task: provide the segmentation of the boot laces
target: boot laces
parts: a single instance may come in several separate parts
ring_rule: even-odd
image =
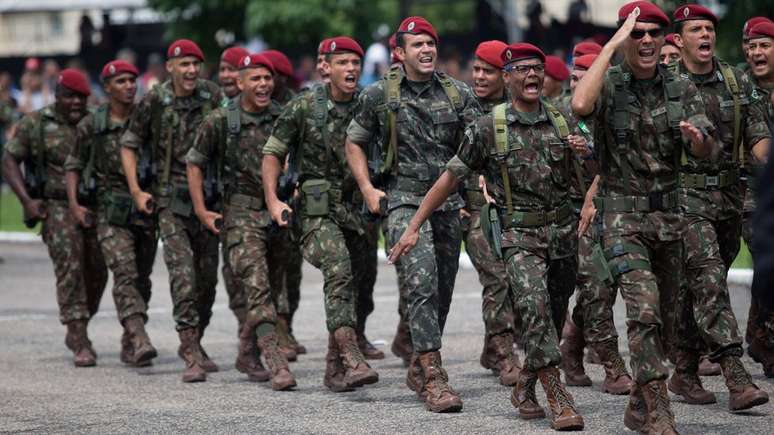
[[[668,394],[658,385],[649,385],[648,388],[650,388],[654,399],[654,405],[657,417],[656,422],[657,427],[672,427],[674,418],[671,409]]]
[[[536,384],[538,379],[537,376],[531,374],[529,375],[524,375],[524,372],[521,373],[526,377],[524,384],[524,394],[526,398],[534,403],[539,403],[536,395]]]
[[[553,393],[555,397],[557,402],[561,408],[569,408],[574,410],[574,402],[570,394],[561,383],[558,376],[550,375],[548,378],[549,388]]]

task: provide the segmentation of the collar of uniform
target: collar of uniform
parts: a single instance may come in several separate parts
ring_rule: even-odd
[[[536,125],[536,124],[548,121],[548,119],[542,99],[539,105],[538,114],[530,113],[523,113],[516,110],[515,109],[512,104],[508,104],[506,111],[506,120],[509,125],[517,122],[523,125]]]
[[[276,115],[280,112],[278,104],[273,99],[266,109],[259,113],[248,112],[242,107],[241,102],[242,97],[241,94],[236,97],[234,102],[240,110],[240,124],[245,125],[254,124],[259,125],[265,122],[272,122]]]
[[[54,121],[59,124],[66,125],[70,123],[60,114],[56,110],[55,104],[51,104],[40,109],[40,113],[41,117],[47,118]]]
[[[105,103],[106,108],[107,112],[107,131],[113,130],[117,130],[122,129],[126,126],[136,106],[137,105],[133,104],[127,117],[125,121],[121,122],[115,121],[110,115],[110,108],[109,103]]]
[[[682,59],[678,64],[679,68],[679,73],[682,78],[689,79],[693,81],[700,79],[702,83],[722,82],[724,80],[721,73],[718,60],[716,56],[713,56],[712,63],[714,64],[711,72],[704,74],[694,74],[688,71]]]
[[[338,116],[339,112],[336,110],[336,106],[337,102],[332,99],[331,92],[331,83],[321,85],[325,90],[327,109],[328,113],[333,115]],[[353,110],[354,104],[357,100],[360,92],[360,88],[358,87],[350,101],[337,103],[340,104],[346,104],[349,112]],[[312,93],[313,97],[315,94],[313,91]]]
[[[647,85],[655,85],[660,84],[664,71],[667,67],[660,65],[656,65],[656,73],[654,77],[649,79],[636,79],[631,69],[627,62],[622,62],[620,65],[621,72],[629,77],[629,83],[633,84],[640,83]]]
[[[401,84],[405,85],[408,88],[414,90],[410,85],[411,80],[410,82],[405,71],[405,67],[401,64],[401,73],[400,78]],[[431,85],[436,83],[441,86],[440,76],[437,70],[434,70],[431,79],[427,82],[429,83],[428,87]],[[417,81],[412,83],[418,83]],[[426,87],[422,90],[427,89]]]

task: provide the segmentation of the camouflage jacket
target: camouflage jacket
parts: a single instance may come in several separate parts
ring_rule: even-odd
[[[589,117],[593,120],[596,150],[600,163],[601,178],[599,195],[609,197],[633,196],[646,197],[652,193],[675,191],[677,186],[679,165],[682,154],[689,151],[689,144],[682,140],[670,121],[686,120],[703,129],[710,135],[714,134],[714,128],[706,116],[700,94],[693,83],[660,66],[654,78],[647,80],[635,80],[626,64],[609,68],[593,114]],[[604,211],[604,230],[610,234],[619,231],[655,232],[659,240],[679,240],[683,222],[678,215],[670,211],[619,213]],[[625,145],[620,150],[616,138],[615,111],[626,113]],[[617,107],[615,100],[616,86],[622,86],[624,94],[618,98],[627,102],[625,107]],[[671,95],[667,98],[667,89],[671,85]]]
[[[708,74],[698,75],[689,73],[681,60],[677,66],[681,78],[689,79],[695,84],[704,103],[706,114],[716,129],[715,138],[719,146],[719,153],[717,159],[698,160],[687,153],[683,171],[690,173],[701,173],[714,175],[725,170],[736,170],[739,166],[739,160],[744,156],[737,156],[734,161],[734,125],[736,121],[734,112],[733,97],[721,72],[719,61],[716,57],[713,61],[713,71]],[[729,219],[739,215],[742,211],[743,191],[742,184],[737,182],[722,189],[699,189],[695,188],[681,189],[681,208],[684,213],[699,215],[709,219],[718,220]],[[753,98],[754,86],[749,76],[738,69],[731,67],[740,91],[740,143],[753,144],[769,136],[763,109]]]
[[[420,83],[410,82],[403,74],[400,80],[400,102],[396,117],[397,131],[397,154],[386,190],[389,210],[404,205],[418,206],[425,194],[443,171],[445,165],[457,150],[465,127],[482,113],[473,91],[464,83],[449,79],[457,90],[461,100],[459,106],[455,108],[444,90],[439,73],[435,73],[430,81]],[[354,143],[364,148],[375,139],[380,144],[384,154],[388,148],[389,140],[388,108],[385,93],[386,79],[382,78],[365,89],[360,96],[360,107],[347,131],[348,138]],[[439,210],[448,211],[462,208],[464,204],[460,195],[455,192]]]
[[[49,105],[35,112],[28,114],[21,120],[15,135],[6,145],[6,151],[18,161],[23,161],[29,156],[38,164],[42,162],[45,169],[45,185],[43,194],[45,198],[66,200],[65,163],[67,158],[73,151],[76,141],[76,125],[70,123],[57,113],[53,105]]]
[[[572,177],[572,182],[570,185],[570,196],[577,213],[579,213],[585,198],[586,191],[592,183],[596,173],[584,160],[576,154],[572,156],[576,161],[573,165],[573,171],[576,171],[576,177]],[[571,118],[567,119],[568,123],[576,124],[579,134],[585,138],[592,150],[595,148],[594,141],[593,122],[590,118],[578,119],[574,117],[571,107],[572,94],[568,93],[556,100],[555,106],[564,113],[570,114]],[[589,159],[594,159],[593,153]],[[577,173],[580,169],[580,177]]]
[[[272,128],[281,111],[279,104],[273,101],[270,106],[260,113],[250,113],[241,108],[241,97],[236,97],[233,103],[238,113],[239,121],[239,131],[230,132],[227,119],[229,108],[218,108],[208,115],[199,128],[195,138],[193,147],[188,151],[186,158],[187,162],[203,168],[213,161],[222,171],[226,187],[226,196],[235,193],[263,199],[263,186],[261,172],[264,145],[270,136]]]
[[[508,125],[508,150],[506,160],[512,200],[514,210],[530,213],[555,210],[569,206],[569,192],[567,187],[573,177],[569,164],[573,154],[568,145],[562,141],[546,112],[542,103],[538,112],[529,113],[518,112],[510,104],[506,110],[506,121]],[[458,178],[463,179],[473,173],[482,173],[487,181],[487,190],[498,205],[501,214],[505,214],[506,194],[494,136],[493,115],[489,114],[481,117],[468,127],[456,156],[451,159],[445,167]],[[562,258],[576,254],[575,217],[569,212],[563,220],[547,227],[514,227],[503,230],[503,248],[513,247],[546,252],[550,259]],[[579,134],[574,126],[570,124],[571,134]]]
[[[121,138],[122,146],[139,150],[143,144],[150,143],[152,156],[157,168],[156,180],[153,193],[157,196],[165,197],[170,195],[169,186],[162,186],[167,147],[171,146],[171,158],[168,184],[187,185],[185,156],[192,145],[198,128],[203,121],[208,111],[216,109],[221,101],[221,92],[215,83],[205,80],[199,80],[193,95],[184,97],[175,97],[171,81],[156,86],[143,97],[130,119],[128,128]]]
[[[277,102],[281,107],[285,107],[292,99],[296,97],[297,93],[290,89],[287,86],[284,90],[273,97],[273,100]]]

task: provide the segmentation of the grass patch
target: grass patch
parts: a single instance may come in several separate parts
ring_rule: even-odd
[[[22,207],[16,196],[9,190],[4,188],[0,190],[0,231],[25,232],[38,232],[39,228],[39,225],[32,229],[27,228],[24,224],[22,218],[23,214]]]

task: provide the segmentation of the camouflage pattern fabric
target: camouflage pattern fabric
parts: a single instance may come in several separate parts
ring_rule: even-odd
[[[520,319],[520,331],[525,351],[525,368],[535,371],[545,367],[558,365],[560,359],[558,331],[562,329],[570,296],[574,289],[577,266],[577,240],[575,234],[577,221],[569,206],[569,193],[567,187],[573,177],[567,167],[572,152],[558,135],[547,114],[543,104],[536,113],[521,113],[509,105],[506,110],[508,152],[505,161],[507,167],[514,210],[531,213],[565,208],[566,212],[555,222],[538,226],[503,225],[502,244],[506,261],[506,269],[515,310],[514,317]],[[492,157],[497,155],[492,115],[485,115],[469,126],[456,156],[447,164],[447,168],[460,180],[472,173],[482,173],[487,181],[487,190],[501,209],[501,219],[509,219],[502,205],[507,203],[499,159]],[[574,124],[570,124],[572,134],[577,134]]]

